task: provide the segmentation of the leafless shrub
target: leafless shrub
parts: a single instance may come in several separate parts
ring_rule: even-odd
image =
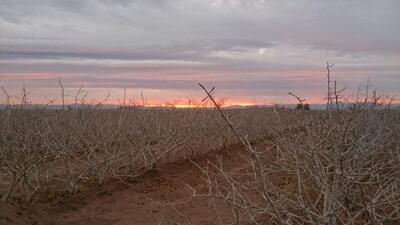
[[[237,142],[232,132],[226,129],[225,123],[216,116],[216,111],[211,108],[185,108],[181,109],[172,107],[124,107],[117,109],[107,109],[100,107],[109,97],[95,105],[86,105],[86,95],[81,86],[72,99],[73,105],[66,105],[67,99],[62,100],[64,106],[60,109],[45,109],[26,107],[28,93],[24,88],[22,94],[22,109],[13,105],[7,92],[3,88],[9,107],[0,110],[0,169],[0,192],[2,200],[9,200],[13,197],[19,198],[24,196],[31,200],[35,200],[40,192],[65,190],[71,193],[79,191],[81,183],[101,183],[111,179],[124,179],[137,176],[161,164],[189,157],[195,157],[209,151],[219,149]],[[248,133],[250,138],[258,138],[263,135],[264,125],[269,123],[263,109],[248,109],[244,110],[229,110],[231,119],[235,121],[241,131]],[[62,91],[64,97],[69,96]]]
[[[256,224],[397,224],[400,220],[400,159],[399,155],[400,145],[400,116],[397,110],[374,110],[375,100],[380,98],[375,96],[363,101],[366,110],[357,110],[332,112],[328,110],[319,112],[293,111],[289,114],[275,114],[282,121],[288,121],[292,126],[268,126],[269,134],[267,149],[261,150],[255,148],[242,133],[236,132],[234,124],[226,122],[243,145],[243,160],[248,161],[248,166],[239,172],[234,169],[226,170],[222,159],[216,163],[210,163],[205,167],[201,167],[205,183],[208,187],[208,193],[200,193],[193,189],[193,197],[205,196],[228,204],[235,213],[231,221],[238,221],[239,215]],[[213,98],[211,93],[202,87],[209,98]],[[222,117],[226,117],[223,111],[219,110]]]
[[[327,64],[329,81],[328,111],[289,110],[276,107],[272,110],[255,108],[239,109],[225,109],[221,107],[225,99],[215,99],[214,90],[200,85],[207,95],[200,103],[204,105],[211,104],[216,108],[175,108],[173,102],[167,107],[152,108],[134,104],[126,104],[126,93],[119,109],[106,109],[100,107],[109,97],[93,106],[86,104],[86,95],[81,86],[73,98],[74,106],[67,105],[61,80],[63,110],[35,109],[27,107],[29,94],[24,87],[20,98],[11,95],[3,88],[5,108],[0,110],[0,196],[5,201],[25,197],[32,201],[40,197],[39,193],[63,190],[72,194],[80,190],[84,183],[100,184],[111,179],[123,180],[138,176],[164,163],[196,156],[237,143],[244,147],[240,156],[247,165],[243,168],[226,168],[222,158],[203,166],[198,165],[208,189],[204,194],[193,189],[193,196],[208,197],[228,205],[232,210],[231,225],[246,220],[253,224],[393,224],[400,222],[400,112],[389,107],[384,110],[377,110],[378,105],[391,104],[393,98],[379,95],[375,89],[370,95],[369,84],[364,92],[360,87],[355,101],[349,100],[335,84],[332,92],[330,77],[330,64]],[[350,111],[338,106],[341,101],[348,101],[354,104]],[[262,148],[254,144],[261,141],[268,144]],[[329,110],[334,100],[337,110]],[[189,223],[193,222],[184,215],[179,215]],[[142,105],[146,102],[142,93]],[[173,203],[167,202],[173,208]]]

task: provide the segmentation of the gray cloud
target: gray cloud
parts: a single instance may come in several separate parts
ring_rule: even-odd
[[[50,77],[63,76],[73,76],[74,84],[89,77],[94,86],[111,87],[123,85],[125,80],[135,79],[135,86],[158,89],[187,89],[193,82],[181,81],[182,76],[187,80],[221,82],[221,88],[256,89],[273,88],[277,90],[293,88],[292,78],[295,74],[314,76],[316,80],[323,79],[323,65],[327,60],[337,63],[336,75],[338,79],[353,77],[342,81],[349,84],[375,76],[376,83],[394,92],[398,91],[394,85],[399,83],[400,35],[400,2],[395,0],[318,1],[314,0],[283,1],[273,0],[139,0],[135,1],[121,0],[3,0],[0,9],[0,82],[6,85],[12,82],[21,82],[42,73]],[[321,84],[307,80],[307,89]],[[260,77],[269,85],[260,84]],[[317,77],[318,70],[322,75]],[[390,79],[379,78],[390,76]]]

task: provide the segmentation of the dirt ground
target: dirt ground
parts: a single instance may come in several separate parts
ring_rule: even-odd
[[[96,225],[171,224],[216,224],[233,222],[232,212],[227,206],[204,197],[191,198],[193,192],[188,186],[198,191],[205,193],[207,189],[201,176],[201,172],[189,159],[178,162],[170,163],[155,169],[137,179],[131,179],[128,184],[115,181],[101,186],[82,188],[79,193],[72,196],[65,194],[58,196],[54,200],[33,205],[15,204],[0,204],[0,225],[18,224],[23,225],[33,224],[42,225]],[[241,150],[241,145],[236,145],[207,155],[194,160],[197,165],[204,165],[208,160],[215,161],[216,156],[223,157],[225,167],[238,171],[246,167],[246,163],[238,156]],[[247,224],[244,220],[240,224]],[[260,142],[259,147],[263,146]]]

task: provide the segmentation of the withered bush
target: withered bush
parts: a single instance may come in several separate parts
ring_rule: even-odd
[[[231,131],[227,129],[225,125],[212,108],[148,108],[138,107],[115,109],[103,109],[95,107],[80,107],[67,110],[32,109],[26,108],[10,107],[0,110],[0,191],[2,200],[9,200],[11,196],[20,197],[24,196],[30,199],[43,190],[63,189],[71,193],[78,191],[80,182],[88,182],[101,183],[108,179],[123,179],[129,177],[136,177],[160,164],[189,157],[193,157],[237,142]],[[248,134],[250,139],[260,138],[263,134],[265,125],[269,123],[266,115],[269,110],[255,109],[237,110],[226,110],[237,124],[237,128]]]
[[[398,224],[400,220],[400,113],[396,110],[354,109],[356,110],[326,111],[297,111],[281,112],[274,115],[281,122],[279,126],[268,126],[267,149],[258,149],[248,142],[243,141],[243,160],[249,163],[238,172],[236,168],[229,170],[225,169],[223,161],[212,163],[203,169],[205,184],[209,187],[207,193],[193,192],[194,196],[205,196],[227,204],[233,209],[231,224],[241,224],[244,220],[256,224]]]

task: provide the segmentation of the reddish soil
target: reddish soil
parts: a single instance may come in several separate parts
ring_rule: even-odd
[[[62,193],[54,200],[33,205],[18,205],[4,204],[0,205],[0,225],[18,224],[23,225],[33,224],[76,225],[100,225],[161,224],[219,224],[232,222],[232,211],[226,206],[205,197],[192,198],[192,190],[186,185],[189,185],[198,191],[206,193],[207,189],[201,176],[201,171],[189,160],[170,163],[149,172],[137,179],[129,180],[129,185],[118,182],[111,182],[101,186],[83,188],[78,194],[71,196]],[[239,157],[242,147],[237,145],[202,157],[194,160],[196,164],[203,165],[209,160],[214,162],[217,156],[223,157],[225,168],[237,171],[244,169],[247,164]],[[256,144],[261,148],[264,144]],[[218,214],[214,209],[218,208]]]

